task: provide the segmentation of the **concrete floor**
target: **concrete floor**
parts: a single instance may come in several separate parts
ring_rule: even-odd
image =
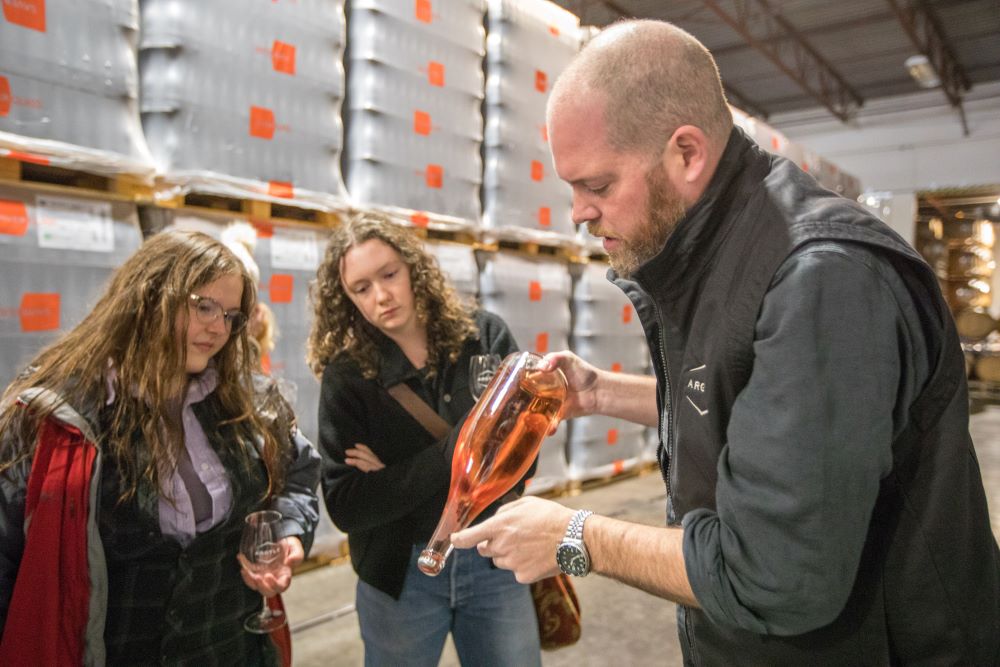
[[[582,638],[576,645],[553,652],[543,652],[543,667],[578,667],[613,665],[681,665],[681,656],[677,638],[673,604],[604,578],[592,576],[575,582],[583,613]],[[285,599],[293,630],[294,662],[295,667],[351,667],[363,664],[363,648],[352,607],[356,577],[347,563],[320,568],[297,575]],[[655,525],[662,525],[665,499],[662,480],[655,472],[606,485],[558,500],[570,507],[587,507],[605,515]],[[994,534],[1000,539],[1000,406],[993,406],[972,415],[971,428],[989,499]],[[449,641],[441,661],[441,667],[457,667],[459,663]]]

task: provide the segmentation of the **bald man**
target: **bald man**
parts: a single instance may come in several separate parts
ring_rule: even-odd
[[[609,277],[631,298],[643,323],[656,378],[632,377],[597,369],[569,352],[550,354],[546,364],[563,369],[572,390],[565,417],[602,413],[660,428],[659,463],[667,489],[666,528],[631,524],[530,497],[505,506],[493,518],[452,536],[456,547],[474,547],[526,583],[563,571],[580,577],[594,571],[678,603],[680,641],[687,664],[834,665],[945,664],[993,665],[1000,663],[1000,555],[990,527],[983,485],[968,429],[968,403],[962,351],[933,273],[909,245],[862,208],[824,189],[790,162],[759,150],[732,122],[714,60],[692,36],[664,22],[630,21],[612,25],[582,51],[558,81],[548,104],[548,127],[556,172],[573,187],[573,219],[602,240],[611,262]]]

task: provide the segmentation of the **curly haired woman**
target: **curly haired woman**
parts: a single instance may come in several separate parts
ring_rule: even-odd
[[[433,532],[446,500],[456,433],[473,405],[468,376],[470,356],[484,354],[505,356],[517,348],[512,335],[501,318],[481,310],[469,316],[435,262],[412,232],[370,212],[348,221],[333,233],[311,294],[315,316],[308,347],[308,362],[321,381],[320,442],[324,455],[323,491],[331,518],[348,536],[352,563],[359,577],[355,601],[365,648],[365,665],[437,665],[450,630],[462,664],[520,667],[541,664],[535,613],[528,588],[473,551],[454,552],[441,575],[431,578],[416,569],[417,556]],[[388,391],[403,383],[452,427],[450,435],[435,439]],[[493,515],[496,504],[483,512],[480,519]]]
[[[243,620],[260,607],[260,594],[273,595],[289,587],[292,566],[302,560],[318,520],[319,455],[294,427],[292,411],[252,379],[253,362],[244,325],[256,299],[254,284],[240,260],[222,244],[195,232],[163,232],[151,238],[115,273],[98,303],[80,324],[38,354],[26,371],[5,390],[0,410],[0,664],[93,665],[272,665],[279,659],[269,637],[244,631]],[[278,573],[257,574],[242,570],[237,559],[245,515],[260,508],[281,511],[284,562]]]

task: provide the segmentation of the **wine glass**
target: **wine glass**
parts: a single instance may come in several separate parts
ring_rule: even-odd
[[[282,516],[279,512],[271,510],[263,510],[246,515],[240,546],[240,551],[247,561],[248,569],[255,573],[276,572],[284,563],[284,547],[276,538]],[[261,610],[245,619],[244,627],[247,631],[258,634],[266,634],[285,625],[286,621],[284,612],[271,610],[268,605],[266,596],[262,595],[262,606]]]
[[[470,357],[469,376],[469,385],[470,391],[474,400],[478,400],[489,384],[501,362],[500,356],[496,354],[486,354],[482,355],[474,355]]]

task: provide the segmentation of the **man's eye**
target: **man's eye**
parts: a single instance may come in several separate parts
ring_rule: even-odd
[[[609,185],[602,185],[604,186],[590,187],[587,188],[590,193],[597,195],[603,195],[608,189]]]

